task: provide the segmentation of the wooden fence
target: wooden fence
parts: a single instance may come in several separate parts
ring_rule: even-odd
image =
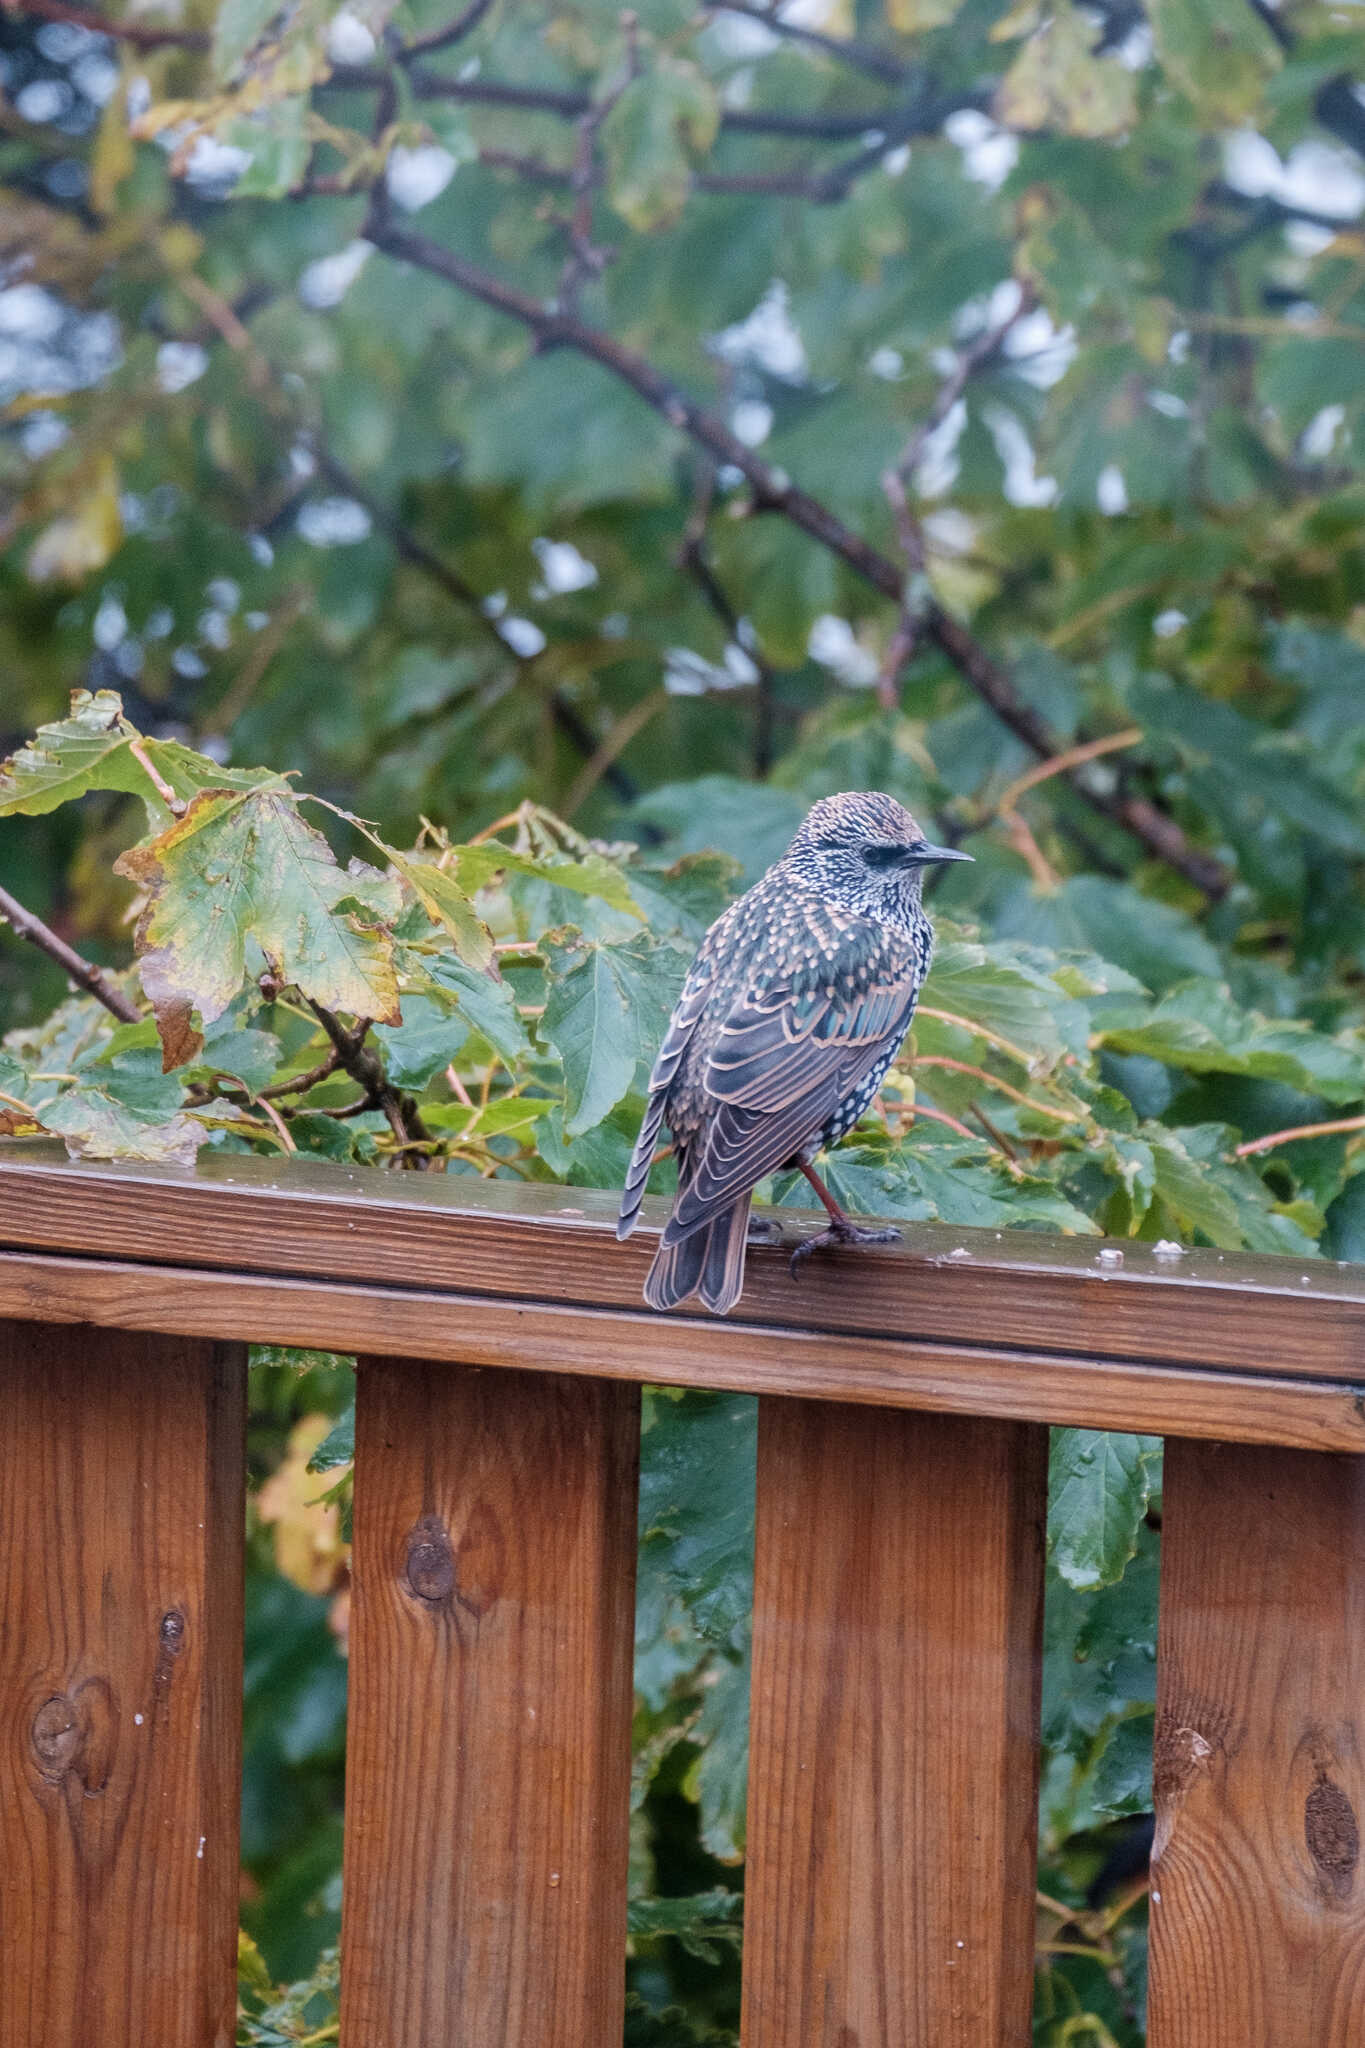
[[[1357,1864],[1365,1775],[1365,1273],[1205,1252],[1164,1260],[1138,1245],[1100,1259],[1095,1242],[915,1228],[904,1248],[816,1261],[794,1285],[778,1252],[756,1249],[737,1318],[651,1317],[638,1300],[650,1241],[614,1242],[605,1195],[232,1161],[195,1172],[84,1166],[14,1147],[0,1160],[0,2048],[226,2048],[233,2035],[242,1634],[244,1348],[252,1340],[359,1352],[342,2022],[344,2048],[617,2048],[621,2038],[639,1382],[750,1390],[761,1396],[744,1997],[745,2048],[1025,2048],[1030,2021],[1046,1423],[1077,1423],[1167,1436],[1152,1905],[1151,2048],[1357,2048],[1365,2038],[1365,1881]]]

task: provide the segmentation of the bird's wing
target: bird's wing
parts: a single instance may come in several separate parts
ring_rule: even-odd
[[[665,1235],[665,1243],[687,1236],[770,1172],[784,1165],[806,1147],[908,1027],[926,963],[910,941],[861,919],[839,918],[836,945],[812,968],[803,960],[794,971],[752,980],[723,1023],[704,1075],[704,1088],[715,1104]]]
[[[650,1075],[647,1106],[628,1167],[617,1225],[618,1238],[627,1237],[635,1226],[665,1110],[668,1091],[709,998],[714,974],[714,956],[708,953],[698,958],[689,972],[672,1015]]]

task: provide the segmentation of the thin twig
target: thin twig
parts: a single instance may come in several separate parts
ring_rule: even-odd
[[[1019,798],[1030,789],[1059,774],[1109,753],[1125,749],[1140,743],[1144,736],[1142,728],[1131,727],[1075,746],[1027,771],[1008,786],[996,805],[997,816],[1004,816],[1013,811]]]
[[[1079,1112],[1059,1108],[1046,1104],[1028,1096],[1010,1084],[980,1067],[945,1056],[924,1055],[915,1057],[913,1064],[915,1071],[924,1068],[936,1068],[953,1071],[981,1080],[1026,1108],[1061,1122],[1084,1121]]]
[[[733,464],[755,489],[755,511],[776,511],[834,554],[899,607],[903,599],[904,570],[740,440],[721,419],[698,404],[652,362],[605,333],[538,300],[425,236],[388,224],[372,238],[388,255],[434,274],[526,326],[542,349],[562,345],[597,362],[630,387],[665,419],[723,463]],[[959,620],[932,599],[926,604],[922,627],[975,692],[1040,759],[1053,759],[1062,749],[1038,713],[1019,696],[1012,679]],[[1079,782],[1077,791],[1090,806],[1123,826],[1213,900],[1225,894],[1230,878],[1219,860],[1190,845],[1181,828],[1149,800],[1128,791],[1098,792]]]
[[[760,23],[777,36],[804,44],[869,75],[894,84],[905,84],[911,75],[907,67],[891,53],[852,38],[840,38],[782,19],[776,9],[742,0],[712,0],[708,12],[735,14]]]
[[[1365,1115],[1285,1128],[1254,1140],[1244,1142],[1236,1147],[1234,1155],[1239,1158],[1255,1155],[1292,1141],[1365,1130]]]
[[[984,1039],[1019,1062],[1027,1071],[1032,1071],[1036,1063],[1035,1056],[1029,1054],[1009,1040],[977,1021],[936,1007],[920,1004],[917,1011],[919,1018],[928,1017],[960,1027],[970,1034]]]
[[[571,176],[572,212],[567,223],[569,250],[559,284],[558,303],[561,310],[576,315],[582,286],[600,276],[615,252],[593,243],[593,190],[597,180],[596,150],[599,132],[605,120],[638,76],[641,67],[637,15],[629,10],[620,16],[625,42],[625,60],[621,71],[578,121],[574,162]]]
[[[139,1010],[113,983],[102,970],[82,957],[33,913],[29,911],[4,889],[0,887],[0,921],[7,922],[17,936],[30,942],[62,968],[68,976],[122,1022],[136,1023],[142,1020]]]
[[[472,32],[490,10],[494,0],[470,0],[464,10],[445,28],[414,39],[404,45],[396,53],[400,62],[409,62],[415,57],[428,55],[451,46]]]

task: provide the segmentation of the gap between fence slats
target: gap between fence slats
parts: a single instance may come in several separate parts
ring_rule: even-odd
[[[1365,1802],[1365,1460],[1172,1440],[1166,1447],[1155,1766],[1157,1834],[1152,1867],[1149,2048],[1358,2048],[1365,2035],[1365,1874],[1359,1858]]]
[[[235,2036],[241,1717],[245,1360],[237,1347],[0,1322],[0,1867],[0,2048],[229,2048]]]
[[[1025,2048],[1031,2029],[1046,1432],[1027,1426],[768,1400],[760,1408],[743,2044],[754,2048],[902,2048],[913,2042],[944,2048]]]
[[[623,2022],[639,1406],[638,1388],[611,1382],[363,1358],[358,1373],[342,2001],[343,2048],[620,2048]]]

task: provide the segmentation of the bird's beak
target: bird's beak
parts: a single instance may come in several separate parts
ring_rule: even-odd
[[[975,858],[966,852],[951,848],[925,845],[909,851],[909,862],[914,865],[941,864],[955,862],[971,862]]]

